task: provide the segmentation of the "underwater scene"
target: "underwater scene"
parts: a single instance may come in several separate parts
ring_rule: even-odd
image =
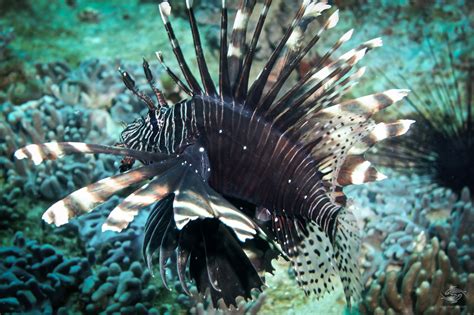
[[[474,314],[474,1],[464,0],[208,0],[0,0],[0,314],[364,314]]]

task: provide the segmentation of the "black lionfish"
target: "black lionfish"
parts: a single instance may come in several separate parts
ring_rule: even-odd
[[[194,281],[200,294],[209,294],[215,306],[221,298],[228,305],[235,305],[235,297],[251,298],[251,290],[261,290],[264,285],[263,273],[272,271],[271,261],[279,254],[291,261],[298,283],[307,294],[313,293],[319,298],[341,280],[348,305],[357,300],[361,292],[357,260],[360,242],[354,215],[344,208],[346,199],[341,188],[350,184],[358,184],[385,178],[362,155],[379,140],[405,133],[413,121],[401,120],[390,123],[376,123],[370,118],[373,114],[407,96],[408,90],[393,90],[344,101],[339,100],[363,74],[364,69],[353,70],[354,66],[370,50],[382,44],[379,38],[368,41],[336,58],[332,54],[352,36],[352,30],[344,34],[315,65],[294,84],[286,83],[291,74],[325,31],[334,27],[338,21],[338,12],[325,3],[306,0],[300,5],[293,20],[255,80],[251,83],[249,76],[266,16],[272,0],[265,0],[250,42],[246,41],[247,25],[257,0],[242,0],[237,11],[229,41],[227,33],[228,14],[226,4],[222,2],[220,36],[219,81],[216,87],[208,70],[191,1],[186,3],[201,83],[190,70],[170,23],[171,6],[167,1],[159,5],[161,16],[184,80],[163,63],[162,54],[156,53],[164,68],[189,98],[170,106],[156,86],[148,62],[143,62],[144,73],[157,99],[157,103],[138,89],[128,72],[120,71],[125,85],[148,106],[148,114],[127,126],[122,132],[120,144],[115,146],[66,142],[28,145],[14,153],[17,159],[31,158],[35,164],[69,154],[100,153],[123,156],[121,173],[78,190],[49,208],[42,217],[47,222],[62,226],[72,218],[92,210],[116,192],[135,184],[142,185],[112,210],[102,230],[123,231],[143,207],[155,204],[145,226],[143,252],[146,263],[151,267],[152,255],[158,251],[161,277],[166,287],[165,271],[172,257],[184,292],[188,292],[188,276]],[[309,34],[307,25],[316,20],[320,23],[319,31]],[[141,161],[141,166],[133,168],[134,160]]]

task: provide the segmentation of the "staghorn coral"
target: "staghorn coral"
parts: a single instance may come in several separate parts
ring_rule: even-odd
[[[0,247],[0,269],[2,273],[0,277],[0,313],[50,313],[60,311],[62,306],[66,305],[70,296],[77,291],[81,283],[91,272],[89,264],[85,258],[67,258],[62,253],[52,246],[47,244],[39,244],[35,241],[25,239],[22,232],[17,232],[13,239],[13,246],[7,247]]]
[[[425,248],[421,253],[412,254],[405,262],[400,271],[390,271],[379,275],[373,282],[363,298],[360,308],[361,314],[432,314],[436,313],[451,314],[461,314],[461,309],[459,305],[444,305],[442,295],[451,285],[463,290],[474,288],[474,275],[470,275],[467,279],[462,280],[453,268],[447,255],[440,247],[437,239],[433,238],[430,245]],[[469,311],[474,307],[473,294],[467,294],[464,301]]]

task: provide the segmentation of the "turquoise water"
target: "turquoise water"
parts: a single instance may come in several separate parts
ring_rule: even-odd
[[[379,168],[378,182],[362,184],[354,172],[344,191],[349,200],[345,205],[355,216],[361,239],[359,257],[351,257],[360,270],[361,297],[353,296],[352,308],[348,309],[341,280],[336,276],[335,289],[317,298],[298,287],[299,276],[283,258],[273,260],[274,274],[265,273],[266,289],[261,293],[252,291],[253,300],[236,299],[239,310],[223,308],[216,313],[210,298],[200,295],[194,281],[190,283],[190,297],[181,286],[176,270],[167,269],[169,291],[161,280],[157,253],[150,270],[142,259],[143,230],[154,205],[147,207],[120,233],[102,230],[102,225],[112,210],[140,186],[129,185],[92,211],[59,227],[46,223],[41,217],[49,207],[82,187],[119,173],[122,157],[102,154],[72,155],[38,164],[15,158],[14,152],[26,145],[48,142],[82,142],[109,145],[119,144],[124,126],[147,114],[147,106],[127,90],[117,69],[121,68],[133,76],[139,90],[154,98],[142,68],[142,58],[148,59],[157,86],[171,105],[189,97],[167,74],[154,54],[160,50],[168,67],[179,74],[179,65],[174,56],[156,1],[110,1],[70,0],[60,1],[0,1],[0,313],[20,313],[225,314],[422,314],[427,313],[466,314],[474,312],[474,209],[472,201],[473,182],[474,128],[472,93],[474,43],[472,39],[473,7],[469,1],[337,1],[308,27],[308,34],[314,35],[337,5],[340,10],[337,26],[324,32],[317,44],[298,65],[283,87],[280,97],[314,68],[333,65],[346,52],[364,42],[380,36],[384,46],[371,48],[353,71],[367,67],[359,82],[340,99],[331,99],[323,108],[373,93],[394,89],[410,89],[407,97],[373,116],[374,123],[401,121],[391,129],[385,125],[368,125],[373,140],[380,140],[399,129],[400,136],[383,141],[361,154]],[[260,36],[250,74],[250,83],[256,78],[290,24],[300,1],[274,1]],[[220,1],[195,1],[194,7],[210,75],[216,83],[219,77]],[[191,70],[199,77],[185,2],[171,1],[174,31]],[[349,29],[355,29],[351,39],[321,64],[322,57]],[[271,228],[254,204],[255,215],[246,214],[266,231]],[[259,0],[247,32],[248,46],[262,5]],[[239,4],[229,1],[230,26]],[[278,77],[272,72],[265,94]],[[85,193],[80,201],[88,204],[93,198]],[[316,130],[306,127],[300,129],[309,136]],[[314,93],[311,102],[317,103],[321,95]],[[335,136],[342,126],[336,125],[331,131]],[[367,107],[375,103],[370,99],[363,99]],[[335,248],[337,240],[327,237]],[[334,271],[340,267],[333,261]],[[177,263],[170,258],[169,266]]]

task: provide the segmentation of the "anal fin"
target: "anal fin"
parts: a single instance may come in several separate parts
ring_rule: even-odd
[[[334,291],[335,285],[339,278],[336,267],[336,262],[334,259],[334,251],[330,240],[326,233],[314,222],[305,223],[297,218],[290,218],[283,216],[275,216],[273,219],[273,230],[280,244],[291,260],[293,268],[296,274],[298,285],[304,289],[306,295],[314,294],[319,300],[326,292]]]
[[[338,221],[335,234],[335,257],[337,261],[337,265],[343,286],[347,304],[350,309],[351,305],[351,297],[354,302],[356,302],[360,299],[362,287],[360,271],[358,265],[358,259],[360,247],[360,237],[355,217],[348,209],[342,209],[338,216]]]

